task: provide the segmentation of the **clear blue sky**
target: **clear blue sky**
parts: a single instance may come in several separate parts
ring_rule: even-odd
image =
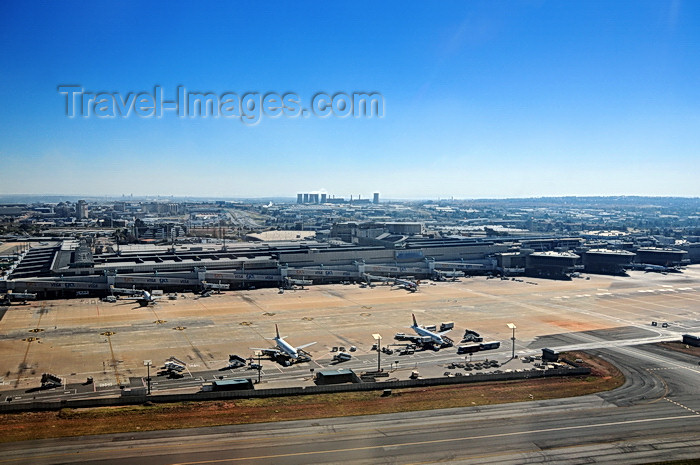
[[[298,192],[324,190],[337,195],[380,193],[387,198],[465,198],[570,195],[700,195],[700,1],[537,1],[504,2],[302,2],[160,3],[122,2],[116,3],[2,2],[0,18],[0,193],[115,195],[294,196]],[[64,113],[65,99],[57,90],[57,85],[78,84],[87,91],[142,92],[161,85],[169,99],[180,84],[193,91],[229,92],[297,92],[305,105],[315,92],[376,91],[385,96],[385,116],[380,119],[264,118],[253,127],[232,119],[181,119],[170,113],[161,118],[67,118]]]

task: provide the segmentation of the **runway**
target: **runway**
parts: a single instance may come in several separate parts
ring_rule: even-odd
[[[653,461],[700,457],[700,377],[696,357],[648,345],[636,347],[616,347],[596,352],[617,364],[627,376],[626,384],[615,391],[576,398],[482,407],[438,410],[420,412],[182,430],[136,433],[3,444],[1,463],[54,464],[58,463],[113,464],[138,461],[153,464],[212,464],[227,463],[284,464],[338,463],[367,464],[387,463],[406,464],[433,463],[600,463],[635,464]]]

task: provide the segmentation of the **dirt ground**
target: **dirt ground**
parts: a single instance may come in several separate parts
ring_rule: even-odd
[[[700,363],[700,347],[696,347],[687,345],[680,342],[669,342],[667,343],[660,343],[661,346],[668,349],[684,353],[698,357]]]

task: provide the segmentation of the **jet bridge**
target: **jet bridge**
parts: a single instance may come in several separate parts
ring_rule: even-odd
[[[481,271],[490,271],[495,269],[497,263],[496,260],[487,259],[485,260],[467,262],[444,262],[440,261],[432,262],[433,269],[438,270]]]
[[[286,269],[286,277],[297,279],[319,279],[326,278],[341,279],[360,278],[361,274],[355,271],[335,270],[320,268],[298,268],[294,269]]]
[[[427,267],[405,266],[369,265],[361,265],[365,273],[381,273],[396,276],[403,276],[411,274],[423,275],[430,274],[430,269]]]

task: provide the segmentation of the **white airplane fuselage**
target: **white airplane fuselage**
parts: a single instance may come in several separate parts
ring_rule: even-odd
[[[141,297],[137,299],[136,299],[139,304],[139,305],[144,307],[149,305],[150,304],[154,304],[157,302],[156,301],[149,292],[144,290]]]
[[[292,360],[297,361],[304,358],[307,354],[300,354],[299,351],[317,342],[314,342],[295,347],[284,340],[286,337],[281,337],[277,325],[275,325],[276,333],[276,337],[272,338],[276,344],[276,349],[256,348],[252,348],[250,349],[262,351],[262,353],[276,357],[278,356],[282,356]]]
[[[283,353],[291,358],[295,359],[299,358],[298,351],[292,346],[284,340],[284,338],[278,336],[274,338],[277,346]]]
[[[439,335],[417,325],[414,325],[410,327],[420,336],[426,337],[430,337],[432,341],[441,345],[445,343],[444,339]]]
[[[402,286],[408,290],[413,291],[417,290],[417,283],[409,280],[395,279],[395,285],[398,285]]]
[[[419,336],[426,337],[430,337],[433,342],[440,345],[445,345],[446,342],[441,335],[426,329],[418,325],[416,321],[414,314],[413,317],[413,324],[411,327]]]

